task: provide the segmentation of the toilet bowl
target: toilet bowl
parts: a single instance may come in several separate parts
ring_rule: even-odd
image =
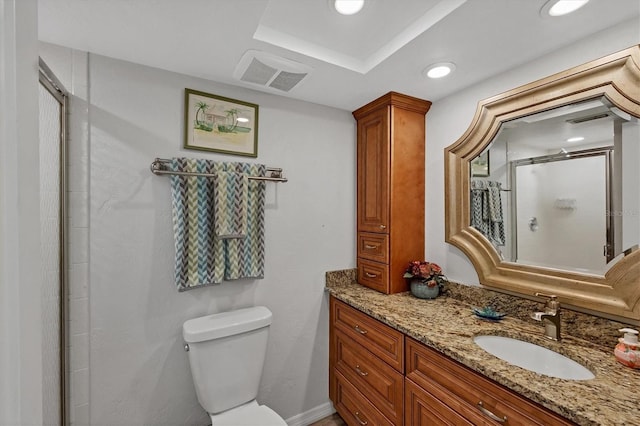
[[[186,321],[183,326],[183,336],[190,363],[193,381],[199,403],[210,415],[212,426],[285,426],[286,422],[274,411],[268,407],[257,403],[256,398],[263,368],[272,314],[266,307],[259,306],[205,316]]]
[[[211,415],[211,426],[286,426],[287,424],[277,413],[270,408],[264,405],[260,405],[254,400],[243,405],[217,415]]]

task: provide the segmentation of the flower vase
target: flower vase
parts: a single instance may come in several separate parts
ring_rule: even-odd
[[[410,285],[410,290],[413,295],[418,298],[425,299],[432,299],[436,298],[439,294],[440,290],[439,286],[435,280],[427,281],[420,279],[412,279]],[[433,286],[429,286],[430,283]]]

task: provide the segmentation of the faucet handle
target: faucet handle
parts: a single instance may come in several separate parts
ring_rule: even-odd
[[[560,303],[557,299],[557,295],[551,295],[538,292],[537,293],[536,291],[535,296],[545,297],[549,299],[546,303],[545,307],[547,311],[551,311],[554,313],[560,310]]]

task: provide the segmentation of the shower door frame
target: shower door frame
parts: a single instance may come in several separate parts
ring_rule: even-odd
[[[65,426],[69,424],[68,412],[69,392],[69,387],[67,370],[68,362],[67,344],[68,338],[67,328],[68,316],[68,308],[67,299],[68,295],[67,272],[67,215],[67,147],[68,125],[68,105],[69,99],[68,92],[43,60],[39,57],[39,83],[60,103],[60,124],[59,183],[59,277],[59,339],[60,357],[59,361],[60,375],[60,387],[59,391],[60,403],[60,425]]]
[[[606,146],[597,148],[540,156],[510,161],[510,212],[510,229],[512,249],[510,261],[517,263],[518,259],[517,208],[517,184],[516,169],[518,166],[538,164],[561,161],[566,161],[574,159],[600,156],[604,156],[605,164],[605,203],[606,213],[612,210],[613,201],[612,196],[613,192],[611,186],[614,179],[613,174],[614,167],[613,166],[614,146]],[[603,250],[607,264],[615,257],[614,249],[615,221],[613,215],[608,213],[605,221],[606,231],[606,242]]]

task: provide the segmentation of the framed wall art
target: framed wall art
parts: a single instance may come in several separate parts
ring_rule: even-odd
[[[487,177],[490,175],[489,162],[489,150],[486,150],[477,157],[471,161],[470,165],[471,169],[471,177]]]
[[[257,157],[258,151],[258,119],[259,105],[189,89],[185,89],[185,131],[184,148],[198,150],[218,152],[228,154],[252,157]]]

